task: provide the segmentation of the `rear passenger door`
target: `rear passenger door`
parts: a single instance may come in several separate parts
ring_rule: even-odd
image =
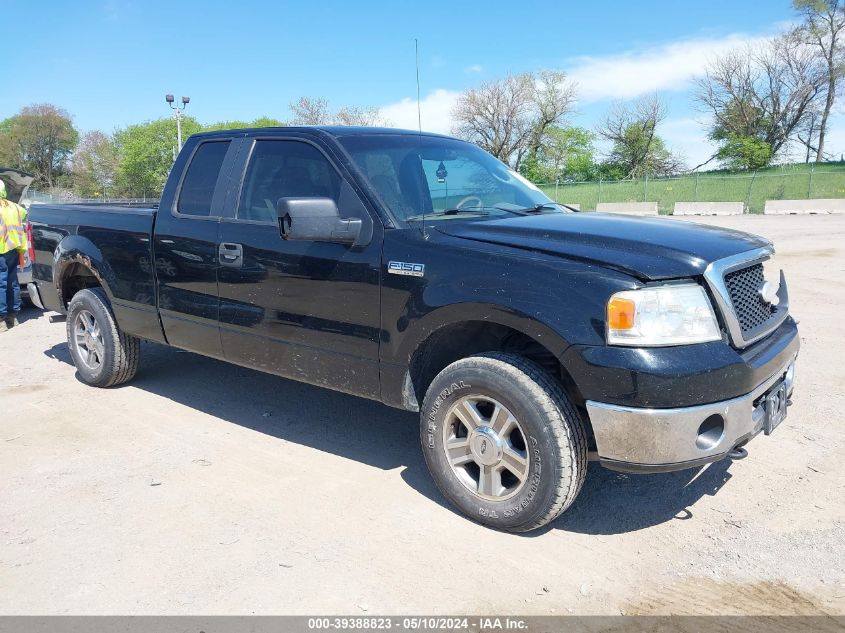
[[[237,143],[228,138],[200,139],[193,147],[186,145],[185,151],[190,155],[169,208],[160,208],[157,216],[154,241],[154,269],[158,284],[159,309],[166,337],[171,345],[210,356],[222,358],[223,354],[219,332],[218,263],[218,230],[230,173],[236,154]]]
[[[219,283],[221,334],[224,353],[228,360],[306,382],[373,398],[379,397],[378,352],[380,334],[379,279],[383,225],[371,213],[326,150],[307,139],[247,139],[236,171],[243,175],[241,189],[232,191],[221,226]],[[362,218],[368,238],[363,245],[308,241],[286,241],[281,237],[275,205],[283,197],[328,197],[335,200],[341,216]]]

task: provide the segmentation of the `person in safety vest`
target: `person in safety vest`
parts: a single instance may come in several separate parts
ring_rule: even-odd
[[[28,241],[24,223],[27,215],[26,209],[8,200],[5,183],[0,179],[0,320],[0,332],[4,332],[18,323],[16,317],[21,308],[20,289],[17,276],[19,261],[28,248]]]

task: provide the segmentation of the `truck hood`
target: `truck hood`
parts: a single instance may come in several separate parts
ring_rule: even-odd
[[[455,237],[503,245],[534,252],[540,252],[593,263],[621,271],[644,280],[657,280],[697,276],[702,274],[711,262],[746,251],[770,245],[767,239],[734,230],[694,224],[669,218],[643,218],[601,213],[556,213],[482,221],[438,224],[437,231]]]

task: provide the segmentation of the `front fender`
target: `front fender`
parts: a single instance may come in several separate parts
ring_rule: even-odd
[[[561,357],[570,344],[565,337],[535,316],[511,307],[486,303],[456,303],[434,309],[408,324],[408,329],[404,332],[396,354],[398,359],[410,359],[416,349],[436,331],[449,326],[469,322],[481,322],[504,326],[525,334],[542,345],[557,357]]]
[[[491,244],[453,238],[432,231],[427,239],[414,230],[385,232],[384,258],[386,272],[382,276],[382,327],[380,351],[382,378],[382,401],[407,408],[408,385],[406,378],[415,350],[438,329],[470,321],[504,326],[529,337],[562,361],[571,345],[604,345],[606,300],[616,291],[638,287],[641,283],[627,275],[589,263],[527,252]],[[419,275],[399,275],[391,272],[388,262],[409,262],[423,265]]]

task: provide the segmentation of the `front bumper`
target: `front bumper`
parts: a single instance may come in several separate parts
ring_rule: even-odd
[[[735,448],[744,445],[761,431],[766,417],[764,399],[765,393],[781,380],[787,380],[786,391],[789,396],[792,392],[796,353],[772,375],[747,394],[727,400],[703,405],[661,409],[629,407],[586,400],[586,405],[594,433],[599,463],[609,468],[626,472],[662,472],[690,468],[722,459]]]

